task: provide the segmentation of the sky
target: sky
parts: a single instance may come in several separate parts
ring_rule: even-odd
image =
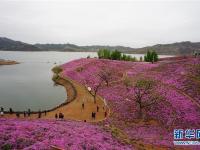
[[[99,0],[51,0],[0,0],[0,37],[5,37],[33,44],[36,43],[70,43],[80,45],[121,45],[135,48],[157,44],[161,44],[185,41],[200,42],[200,0],[167,0],[142,0],[124,1],[109,0],[111,1]]]

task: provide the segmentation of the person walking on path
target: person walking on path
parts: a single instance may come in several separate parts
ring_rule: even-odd
[[[41,111],[39,109],[38,118],[41,118]]]
[[[5,108],[1,107],[1,111],[0,114],[2,118],[4,115],[4,109]]]
[[[32,110],[28,109],[28,115],[30,118],[31,111]]]
[[[9,108],[9,113],[12,114],[13,114],[13,112],[12,108]]]
[[[59,113],[59,119],[64,119],[64,115],[61,113]]]
[[[83,101],[82,106],[82,108],[83,110],[85,105]]]
[[[104,114],[105,116],[106,118],[107,116],[107,112],[106,110]]]
[[[55,115],[55,119],[59,118],[58,117],[57,112]]]
[[[1,111],[0,114],[2,118],[4,115],[4,111]]]
[[[97,112],[99,112],[99,106],[97,104]]]
[[[20,117],[20,113],[18,112],[16,112],[17,119],[18,118]]]
[[[45,110],[44,112],[46,117],[47,111]]]
[[[23,112],[24,115],[24,119],[26,116],[26,112],[24,110],[24,114]]]

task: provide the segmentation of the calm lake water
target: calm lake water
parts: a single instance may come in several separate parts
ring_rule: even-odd
[[[52,73],[51,69],[56,65],[62,64],[69,61],[80,58],[86,58],[89,54],[92,58],[98,55],[94,52],[18,52],[4,51],[0,51],[0,59],[16,60],[21,64],[13,65],[8,65],[0,66],[0,107],[4,107],[7,111],[11,106],[14,110],[23,111],[29,108],[36,111],[40,109],[42,110],[49,109],[64,102],[67,98],[65,90],[62,86],[54,86],[54,82],[52,81],[52,77],[53,73]],[[133,54],[138,58],[144,55],[137,54]],[[159,56],[162,57],[167,57],[165,56]]]

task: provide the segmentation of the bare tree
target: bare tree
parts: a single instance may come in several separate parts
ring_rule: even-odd
[[[85,83],[87,87],[88,92],[92,95],[94,99],[94,103],[96,104],[96,99],[97,93],[102,85],[102,80],[100,79],[97,83],[97,80],[94,84],[94,82],[91,81],[93,80],[85,79]],[[87,86],[89,85],[92,85],[92,87]]]
[[[128,76],[125,76],[123,82],[123,83],[125,86],[127,91],[129,91],[129,87],[130,88],[133,86],[132,81]]]
[[[111,79],[112,79],[111,74],[112,76],[111,70],[107,69],[102,69],[97,75],[99,76],[101,80],[105,82],[107,86],[108,86]]]
[[[142,79],[143,80],[138,80],[135,85],[134,88],[134,95],[133,100],[137,103],[139,111],[138,109],[138,115],[140,119],[143,119],[144,117],[144,110],[149,107],[156,104],[157,103],[162,100],[162,97],[157,94],[154,89],[155,84],[154,81],[150,80]]]

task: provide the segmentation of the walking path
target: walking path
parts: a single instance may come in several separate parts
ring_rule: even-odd
[[[89,93],[85,87],[77,82],[66,77],[61,77],[60,75],[60,77],[56,82],[59,84],[63,85],[66,89],[67,95],[71,102],[62,105],[46,113],[46,117],[44,112],[41,115],[41,119],[55,119],[55,116],[56,112],[59,116],[59,112],[60,113],[64,114],[64,119],[67,119],[79,121],[96,122],[101,121],[105,119],[105,111],[107,111],[107,116],[108,116],[110,111],[109,108],[106,108],[103,99],[99,96],[96,97],[96,105],[94,102],[93,96]],[[20,114],[20,118],[25,119],[38,119],[38,113],[34,114],[31,114],[30,117],[26,116],[25,118],[23,114]],[[7,118],[16,118],[16,114],[5,114],[4,117]],[[92,112],[96,112],[96,118],[92,120]],[[73,84],[74,90],[71,86],[71,90],[69,83]],[[97,112],[97,105],[99,108],[99,112]],[[84,104],[84,110],[82,107],[83,102]]]

